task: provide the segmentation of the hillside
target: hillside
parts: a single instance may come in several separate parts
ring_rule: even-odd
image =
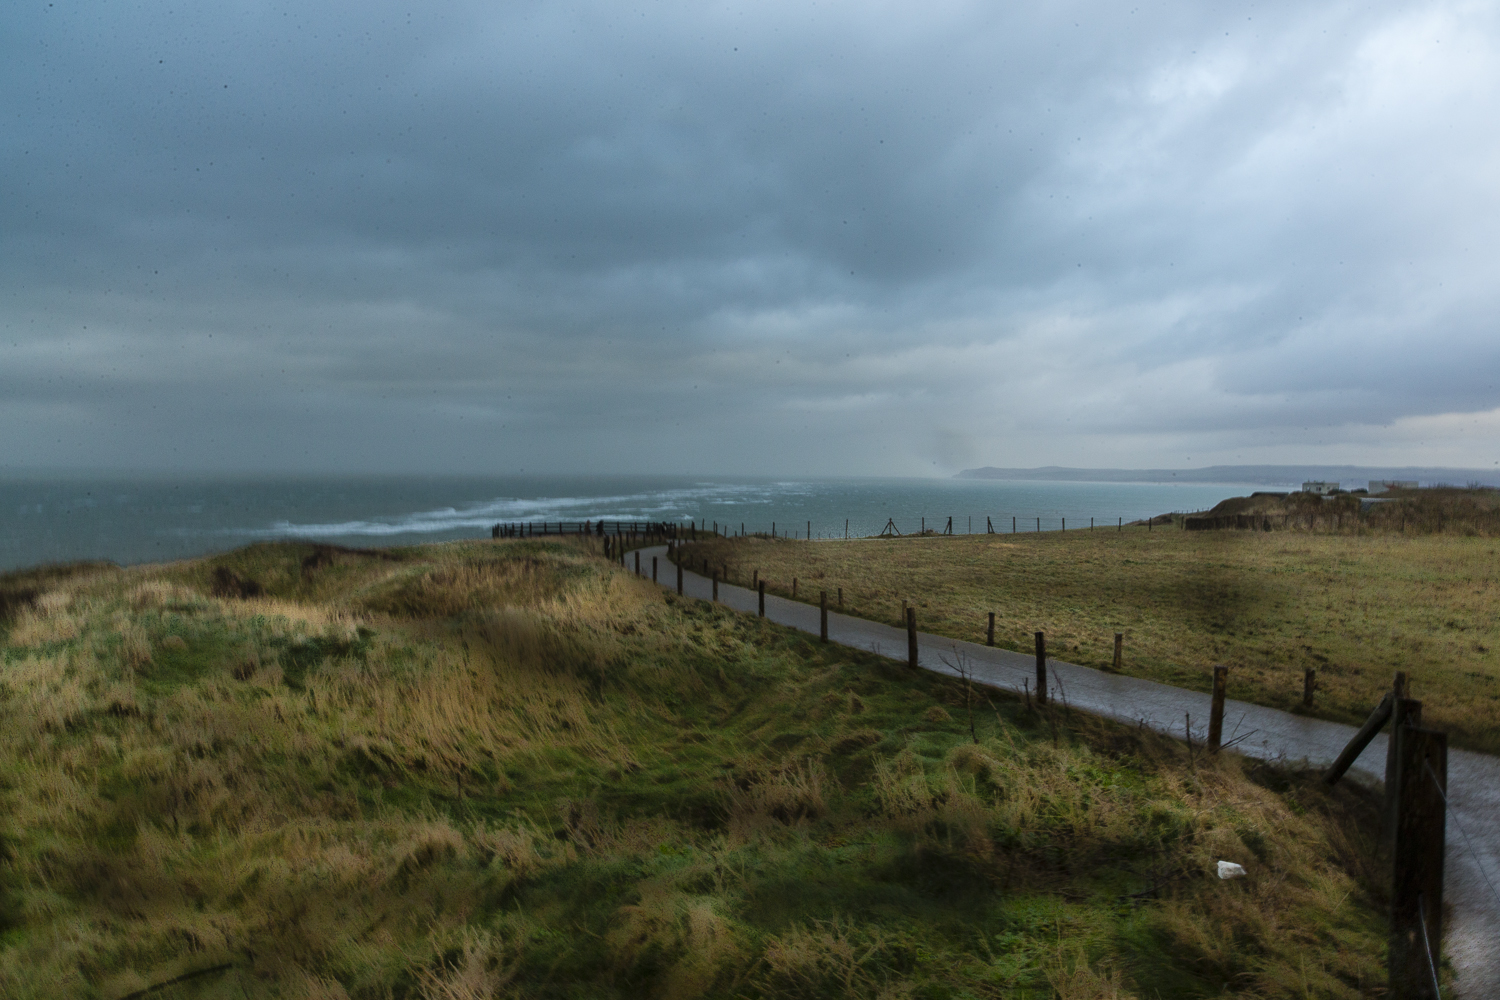
[[[1373,806],[1355,789],[1330,794],[1308,776],[1251,765],[1078,715],[1042,715],[860,652],[833,648],[717,606],[678,599],[604,562],[585,541],[466,543],[368,553],[305,545],[261,545],[212,559],[123,570],[95,565],[0,577],[8,601],[0,679],[0,899],[0,995],[17,998],[120,998],[865,997],[1371,996],[1383,977],[1384,931],[1372,843]],[[1246,864],[1249,877],[1224,883],[1210,874],[1221,857]]]

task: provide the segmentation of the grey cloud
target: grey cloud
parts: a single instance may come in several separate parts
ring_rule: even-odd
[[[847,472],[930,471],[932,461],[1006,465],[1015,427],[1048,425],[1039,461],[1062,463],[1115,434],[1127,464],[1168,465],[1179,436],[1218,433],[1225,449],[1297,428],[1496,407],[1493,275],[1500,204],[1490,183],[1499,35],[1493,12],[1436,4],[1282,4],[1229,11],[1183,3],[1136,9],[1079,3],[1032,10],[978,6],[443,4],[414,9],[379,2],[314,7],[30,6],[12,15],[0,52],[0,101],[10,126],[0,145],[0,427],[55,445],[0,449],[0,464],[125,462],[296,467],[465,468],[469,456],[577,468],[741,462],[743,472],[828,468],[827,454],[796,436],[819,426]],[[522,448],[487,439],[521,426],[534,438]],[[642,460],[645,441],[673,446]]]

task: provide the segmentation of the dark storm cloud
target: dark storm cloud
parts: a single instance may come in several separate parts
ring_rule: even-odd
[[[243,467],[466,468],[471,464],[903,472],[980,463],[1179,464],[1183,447],[1220,461],[1250,449],[1360,448],[1349,460],[1403,457],[1403,422],[1497,408],[1495,138],[1497,29],[1490,9],[1434,5],[1051,5],[1040,11],[976,5],[386,4],[110,4],[26,4],[8,14],[0,63],[7,127],[0,135],[0,420],[9,442],[0,464],[134,464]]]

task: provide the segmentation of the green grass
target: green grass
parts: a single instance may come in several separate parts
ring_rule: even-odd
[[[989,611],[997,614],[997,645],[1026,652],[1034,648],[1033,632],[1046,632],[1049,653],[1067,661],[1110,669],[1115,632],[1125,633],[1123,673],[1208,691],[1213,664],[1230,666],[1230,697],[1300,712],[1304,669],[1317,669],[1318,688],[1313,715],[1358,725],[1390,685],[1395,671],[1407,671],[1427,725],[1448,731],[1455,746],[1500,753],[1500,540],[1480,534],[1341,533],[1153,530],[1109,530],[815,542],[754,539],[698,543],[687,548],[687,559],[727,564],[730,579],[747,582],[757,569],[772,591],[788,597],[795,577],[801,599],[814,601],[823,589],[833,603],[841,586],[848,613],[900,626],[903,599],[916,605],[922,630],[983,643]]]
[[[207,560],[124,570],[90,565],[0,582],[22,591],[0,635],[0,996],[196,998],[767,997],[1345,997],[1377,995],[1384,944],[1372,802],[1355,788],[1330,793],[1308,775],[1191,754],[1181,744],[1077,714],[1046,715],[703,603],[674,597],[601,560],[590,542],[514,540],[365,553],[265,544]],[[1250,877],[1225,883],[1210,875],[1219,857],[1246,863]]]

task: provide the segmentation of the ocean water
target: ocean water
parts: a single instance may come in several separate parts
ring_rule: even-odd
[[[951,516],[955,533],[986,531],[986,517],[997,531],[1047,530],[1086,528],[1091,517],[1102,527],[1166,512],[1204,510],[1223,499],[1263,488],[1249,485],[1034,482],[936,479],[743,479],[648,476],[172,478],[38,477],[0,478],[0,569],[83,559],[104,559],[124,564],[175,559],[231,549],[268,539],[306,539],[352,546],[391,546],[488,535],[492,524],[511,521],[648,520],[719,525],[802,536],[843,537],[878,534],[890,519],[902,533],[945,526]]]

